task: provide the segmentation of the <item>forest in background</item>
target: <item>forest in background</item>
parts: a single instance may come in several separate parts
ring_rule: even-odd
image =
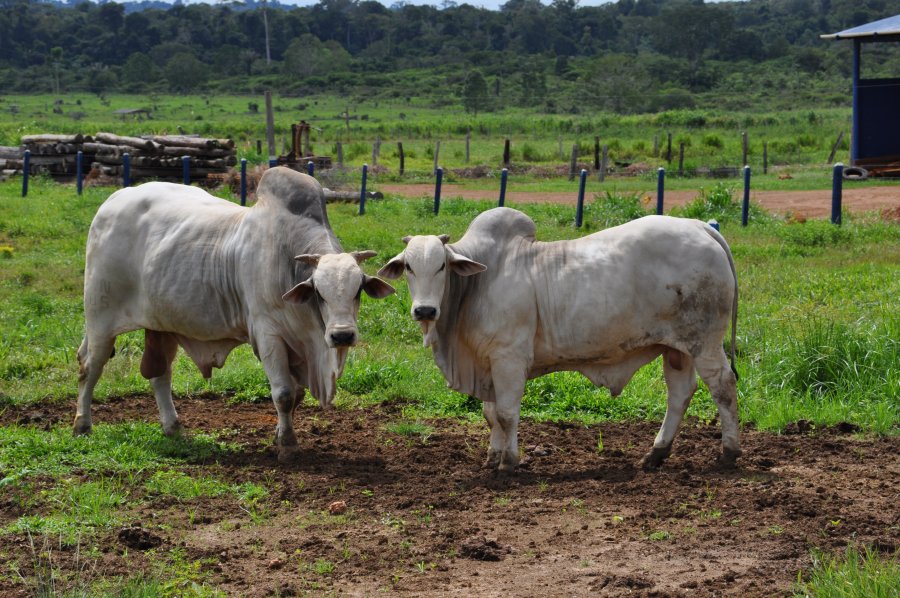
[[[819,36],[900,13],[898,0],[751,0],[744,2],[705,3],[701,0],[622,0],[596,7],[581,7],[576,0],[556,0],[545,6],[538,0],[509,0],[498,12],[448,1],[440,8],[399,3],[387,7],[375,1],[325,0],[309,7],[254,3],[180,4],[165,8],[159,3],[49,3],[30,0],[0,0],[0,90],[10,94],[139,93],[259,94],[264,90],[297,97],[326,93],[344,96],[348,101],[425,99],[433,106],[460,106],[475,114],[515,106],[568,115],[600,110],[626,115],[694,107],[739,110],[848,106],[852,43],[821,40]],[[900,76],[900,56],[893,44],[865,45],[864,76]]]

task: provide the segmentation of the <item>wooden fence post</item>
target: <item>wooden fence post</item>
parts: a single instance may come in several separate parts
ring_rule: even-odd
[[[570,162],[569,177],[568,181],[573,181],[575,177],[576,166],[577,162],[578,150],[578,145],[576,142],[572,147],[571,157]]]
[[[402,141],[397,143],[398,148],[399,160],[399,174],[402,176],[405,170],[405,158]]]

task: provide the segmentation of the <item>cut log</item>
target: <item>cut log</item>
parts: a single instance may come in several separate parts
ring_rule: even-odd
[[[33,143],[82,143],[85,139],[83,135],[79,134],[70,135],[62,134],[37,134],[33,135],[27,135],[22,137],[20,141],[24,144]]]
[[[0,158],[11,159],[21,159],[23,155],[24,150],[19,147],[9,146],[0,146]]]
[[[114,145],[122,145],[136,148],[152,152],[158,149],[160,145],[151,140],[135,137],[120,136],[111,133],[99,132],[94,136],[98,141]]]

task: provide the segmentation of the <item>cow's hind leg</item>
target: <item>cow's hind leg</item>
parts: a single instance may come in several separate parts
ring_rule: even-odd
[[[157,404],[163,432],[166,436],[178,435],[183,430],[173,401],[171,384],[172,378],[172,363],[177,353],[178,345],[175,335],[151,330],[145,330],[145,343],[144,352],[141,363],[141,372],[144,377],[149,379]]]
[[[115,336],[86,335],[77,352],[79,371],[78,396],[73,431],[74,435],[89,434],[92,428],[91,413],[91,407],[94,389],[106,363],[113,352],[115,340]]]
[[[670,348],[663,355],[663,365],[664,375],[667,386],[667,410],[661,427],[655,439],[652,449],[644,457],[641,463],[645,469],[654,469],[659,467],[665,459],[669,456],[674,438],[677,433],[691,399],[697,388],[697,380],[692,358],[687,354]]]
[[[722,430],[722,438],[723,452],[719,460],[725,465],[733,465],[742,452],[740,448],[737,402],[736,376],[730,366],[725,353],[721,346],[717,344],[714,348],[697,357],[695,361],[697,370],[703,380],[709,388],[711,394],[716,403]]]

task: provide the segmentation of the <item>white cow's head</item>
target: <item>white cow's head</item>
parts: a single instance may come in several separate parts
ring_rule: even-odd
[[[366,275],[358,265],[363,261],[377,254],[373,250],[360,252],[319,255],[313,254],[297,255],[295,259],[314,267],[313,274],[307,280],[296,285],[282,296],[286,302],[301,303],[314,299],[317,303],[325,326],[325,341],[329,347],[341,349],[355,345],[358,339],[357,320],[361,293],[365,291],[370,297],[381,299],[395,292],[394,288],[380,279]]]
[[[422,324],[423,332],[428,333],[429,324],[440,318],[440,309],[448,277],[451,272],[461,276],[470,276],[484,271],[487,267],[455,252],[446,244],[449,240],[449,235],[421,236],[404,237],[405,250],[391,260],[379,271],[379,275],[389,279],[396,279],[406,270],[409,289],[412,301],[411,316]]]

